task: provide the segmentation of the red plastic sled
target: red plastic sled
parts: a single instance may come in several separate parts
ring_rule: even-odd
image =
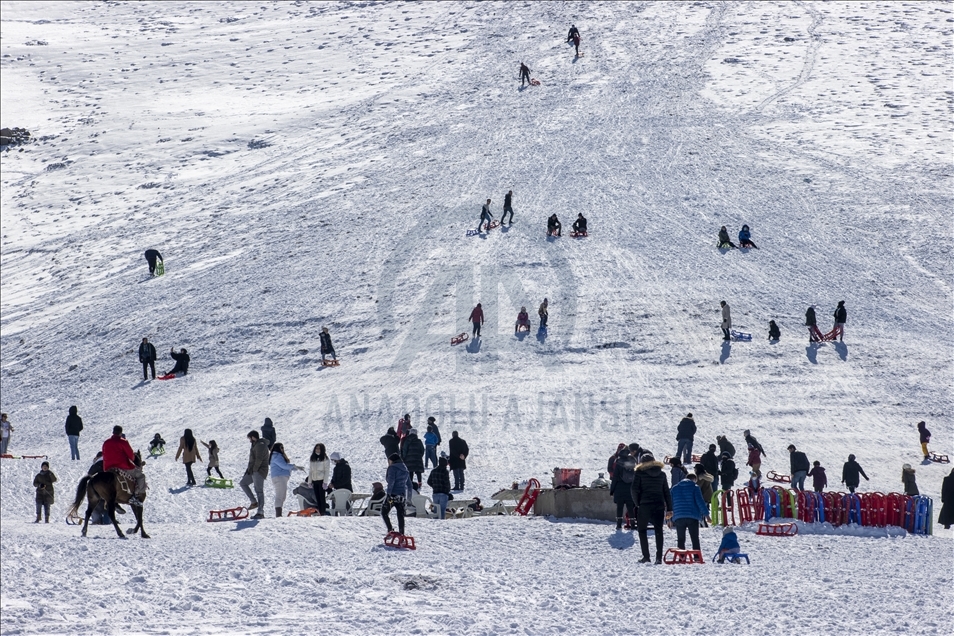
[[[340,366],[340,362],[336,359],[334,360],[322,360],[322,366],[327,367]]]
[[[662,561],[667,565],[678,564],[705,564],[701,551],[697,550],[686,550],[671,548],[666,551]]]
[[[537,479],[531,478],[528,483],[522,496],[514,512],[514,513],[522,516],[526,516],[532,508],[541,490],[540,483]]]
[[[468,340],[469,336],[465,333],[462,333],[457,336],[451,339],[451,346],[456,345]]]
[[[402,549],[416,550],[416,546],[414,537],[400,534],[396,532],[390,532],[385,536],[384,543],[387,547]]]
[[[764,536],[794,536],[798,534],[798,528],[796,524],[792,523],[782,523],[774,524],[760,523],[756,534]]]
[[[221,510],[213,510],[209,512],[208,522],[215,522],[239,520],[248,518],[249,512],[247,508],[242,506],[236,508]]]
[[[538,86],[542,83],[538,80],[534,78],[533,77],[530,81],[530,85],[534,86]]]
[[[944,455],[936,453],[930,453],[930,457],[931,461],[939,463],[950,463],[950,459],[948,455]]]
[[[177,376],[174,374],[168,374],[160,376],[156,379],[161,380],[171,380],[176,378]]]
[[[296,511],[289,511],[287,516],[291,516],[308,517],[315,516],[319,515],[319,511],[316,508],[310,507],[302,510]]]
[[[766,478],[770,481],[777,483],[791,483],[791,476],[779,474],[774,471],[767,471]]]

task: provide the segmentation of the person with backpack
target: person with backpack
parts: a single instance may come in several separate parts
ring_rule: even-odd
[[[631,491],[637,510],[637,527],[642,555],[641,564],[650,562],[647,528],[649,524],[653,525],[656,548],[655,564],[661,564],[664,544],[663,525],[667,510],[672,510],[672,502],[669,485],[663,472],[664,464],[656,460],[650,452],[644,451],[636,468]]]
[[[423,479],[423,473],[425,469],[425,464],[424,460],[425,452],[425,448],[423,443],[418,437],[416,428],[412,428],[408,435],[402,442],[403,446],[402,451],[402,458],[410,474],[416,477],[416,488],[419,489]]]
[[[682,463],[687,465],[692,463],[692,449],[695,435],[697,428],[691,412],[680,421],[677,430],[677,434],[676,438],[677,444],[677,451],[676,456]]]
[[[192,465],[197,461],[202,461],[198,447],[197,441],[191,429],[185,429],[184,434],[180,439],[179,446],[174,461],[178,461],[181,456],[186,469],[188,486],[193,486],[197,485],[192,469]]]
[[[825,487],[827,486],[827,479],[824,467],[821,466],[820,461],[813,461],[812,469],[808,472],[808,476],[812,477],[813,481],[813,488],[814,492],[819,493],[823,492]]]
[[[623,446],[616,457],[610,483],[610,493],[616,506],[616,529],[621,530],[623,526],[624,507],[631,525],[635,522],[635,504],[631,490],[635,474],[636,461],[631,455],[627,447]]]
[[[930,460],[930,455],[928,447],[931,437],[931,432],[926,427],[926,421],[922,421],[917,424],[917,428],[919,435],[921,450],[925,460]]]
[[[748,429],[744,431],[744,437],[748,451],[748,456],[747,463],[758,476],[761,477],[760,469],[762,456],[767,456],[762,446]]]
[[[677,533],[677,547],[681,550],[685,550],[686,534],[688,532],[693,550],[701,550],[699,535],[700,523],[711,521],[707,505],[700,489],[695,481],[696,476],[691,473],[671,488],[672,510],[672,521]]]
[[[446,510],[450,495],[450,475],[449,477],[447,458],[441,457],[438,461],[437,466],[432,469],[428,477],[427,483],[432,489],[432,499],[439,512],[439,519],[446,519]]]
[[[858,463],[854,454],[849,454],[847,462],[843,465],[843,469],[841,482],[848,487],[850,493],[854,493],[856,488],[860,486],[860,477],[864,477],[867,482],[869,479],[861,467]]]
[[[797,491],[804,491],[804,483],[811,466],[810,462],[805,453],[796,449],[795,445],[790,444],[787,449],[790,454],[790,469],[792,488]]]
[[[838,335],[840,343],[843,341],[844,327],[847,321],[847,311],[845,307],[845,300],[839,301],[836,309],[833,315],[834,319],[834,325],[833,329]]]
[[[147,371],[151,371],[152,380],[156,380],[155,363],[157,356],[156,348],[144,337],[140,345],[138,353],[139,359],[142,366],[143,376],[144,381],[148,380]]]
[[[503,206],[503,213],[501,221],[501,225],[507,222],[506,219],[509,212],[510,218],[509,222],[512,226],[513,213],[512,204],[512,189],[505,196]]]
[[[481,326],[484,322],[484,316],[481,303],[478,302],[477,304],[470,314],[469,319],[472,323],[473,327],[472,337],[476,339],[480,337],[481,333]]]
[[[381,515],[389,534],[394,532],[390,517],[391,508],[396,509],[398,522],[398,534],[403,536],[405,531],[405,502],[408,495],[408,484],[410,477],[407,468],[398,453],[394,453],[388,459],[388,468],[386,474],[386,487],[385,491],[386,497],[381,509]]]

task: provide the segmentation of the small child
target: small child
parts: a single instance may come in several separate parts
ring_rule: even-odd
[[[902,475],[901,477],[904,488],[904,494],[910,496],[915,496],[919,495],[919,490],[916,481],[916,472],[910,464],[904,464],[902,470]]]
[[[813,468],[808,472],[808,476],[812,477],[813,481],[813,488],[814,492],[822,493],[827,484],[827,479],[825,469],[820,465],[820,461],[813,461]]]
[[[219,468],[219,458],[218,454],[219,450],[215,440],[210,440],[210,443],[200,442],[209,450],[208,455],[209,459],[207,467],[207,474],[210,478],[212,470],[215,469],[220,478],[224,478],[224,477]]]
[[[768,339],[771,341],[780,341],[780,331],[775,321],[771,320],[769,324],[769,332]]]
[[[34,477],[33,484],[36,489],[36,519],[34,523],[39,523],[41,519],[41,511],[45,512],[45,523],[49,523],[50,513],[50,508],[54,501],[54,490],[53,485],[57,480],[56,476],[50,471],[49,462],[45,461],[41,463],[41,471]]]
[[[925,460],[929,460],[930,458],[928,447],[930,441],[931,435],[930,431],[926,427],[926,421],[922,421],[918,423],[917,428],[919,435],[922,453]]]
[[[150,454],[160,454],[164,451],[165,441],[161,437],[160,433],[156,433],[152,439],[149,444],[149,448]]]
[[[723,537],[718,551],[717,562],[723,564],[727,555],[738,554],[740,551],[740,545],[733,526],[726,526],[723,531]]]
[[[761,487],[760,479],[760,475],[754,471],[750,471],[750,477],[747,483],[747,488],[750,496],[753,496],[760,491]]]

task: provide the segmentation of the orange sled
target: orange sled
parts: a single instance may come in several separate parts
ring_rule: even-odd
[[[667,565],[678,564],[705,564],[701,551],[697,550],[686,550],[671,548],[666,551],[662,561]]]
[[[798,528],[796,524],[792,523],[782,523],[774,524],[760,523],[756,534],[764,536],[794,536],[798,534]]]

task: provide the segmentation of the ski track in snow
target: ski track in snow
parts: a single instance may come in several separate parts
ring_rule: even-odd
[[[833,486],[847,453],[857,453],[875,491],[898,491],[901,464],[920,462],[915,422],[927,419],[935,452],[952,450],[952,10],[949,3],[268,3],[2,3],[2,125],[27,127],[37,141],[2,153],[0,260],[2,406],[15,425],[12,453],[48,453],[58,476],[55,526],[32,526],[34,461],[1,461],[0,626],[5,633],[610,633],[646,621],[659,631],[946,633],[954,567],[949,530],[927,538],[804,536],[781,540],[742,534],[751,567],[639,568],[629,534],[614,535],[606,525],[503,518],[447,522],[409,521],[421,547],[414,555],[383,550],[381,522],[364,519],[292,519],[240,525],[203,523],[208,510],[245,503],[241,491],[179,490],[185,475],[170,455],[149,462],[148,544],[95,527],[87,541],[61,522],[72,490],[112,425],[121,424],[139,449],[158,431],[172,446],[184,427],[219,442],[225,475],[240,477],[247,457],[246,432],[270,416],[296,464],[318,440],[350,459],[360,492],[385,475],[378,437],[406,411],[417,425],[436,414],[446,441],[456,428],[471,446],[467,494],[484,498],[516,479],[545,478],[553,466],[576,466],[590,482],[621,439],[671,454],[677,419],[692,410],[699,426],[696,451],[723,433],[742,449],[741,430],[751,427],[769,452],[763,470],[789,471],[785,447],[792,442],[825,465]],[[189,348],[191,375],[173,382],[139,383],[136,345],[145,334],[164,356],[170,346]],[[804,308],[815,302],[822,328],[842,298],[850,309],[845,344],[806,347]],[[505,191],[514,189],[514,224],[468,238],[487,196],[498,219]],[[84,417],[83,461],[71,465],[62,426],[70,404]],[[546,239],[545,218],[555,210],[568,230],[578,211],[589,218],[590,237]],[[714,247],[719,226],[735,231],[749,223],[759,250],[721,252]],[[449,347],[478,300],[487,313],[483,340]],[[735,328],[753,333],[753,342],[723,345],[718,327],[720,299],[730,302]],[[949,466],[917,465],[919,486],[936,501]],[[329,326],[343,365],[321,369],[317,334]],[[167,275],[149,280],[141,254],[149,246],[164,253]],[[584,56],[576,60],[563,37],[572,21],[582,29]],[[516,339],[511,322],[524,304],[535,330]],[[516,70],[522,59],[543,85],[520,90]],[[550,298],[550,332],[536,333],[536,308]],[[764,341],[770,318],[783,330],[780,344]],[[707,560],[719,537],[703,534]]]

